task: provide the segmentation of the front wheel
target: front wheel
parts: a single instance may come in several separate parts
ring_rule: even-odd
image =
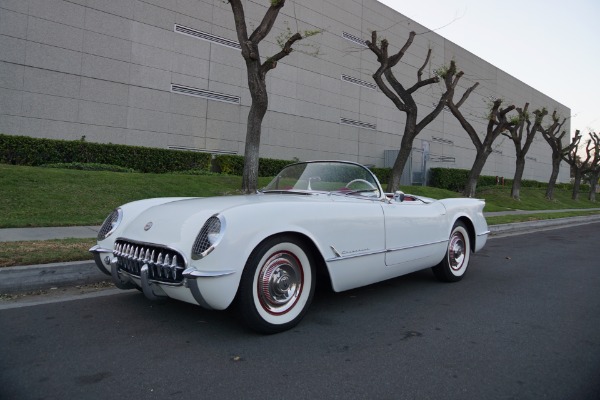
[[[315,280],[314,262],[310,252],[306,251],[303,242],[294,236],[285,235],[270,238],[261,243],[252,253],[247,262],[241,278],[237,301],[238,308],[242,320],[252,329],[262,333],[275,333],[287,330],[298,324],[306,312],[314,294]]]
[[[460,281],[463,277],[467,270],[470,258],[471,249],[469,233],[465,225],[458,220],[453,227],[449,239],[447,251],[443,260],[436,266],[432,268],[435,276],[441,281],[452,282]]]

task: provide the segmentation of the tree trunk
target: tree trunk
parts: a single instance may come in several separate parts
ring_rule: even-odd
[[[471,169],[468,176],[464,191],[463,192],[464,196],[471,198],[475,196],[478,179],[484,167],[488,157],[491,153],[491,149],[487,150],[478,151],[475,160]]]
[[[268,108],[268,97],[265,78],[260,71],[260,64],[250,61],[247,62],[248,80],[252,101],[248,116],[244,160],[244,165],[242,181],[242,191],[245,193],[252,193],[256,192],[258,184],[259,154],[262,122]]]
[[[582,177],[582,173],[578,167],[575,172],[574,182],[573,183],[572,200],[578,200],[579,196],[580,185]]]
[[[399,187],[402,174],[411,152],[412,148],[412,142],[409,147],[404,145],[403,143],[399,151],[399,153],[394,163],[389,179],[387,188],[387,192],[394,193]]]
[[[516,168],[513,180],[511,191],[511,197],[516,200],[520,200],[520,192],[522,177],[524,171],[525,165],[525,157],[518,155],[516,161]]]
[[[600,171],[592,173],[590,183],[590,190],[588,198],[590,201],[595,202],[596,200],[596,191],[598,183],[598,181],[600,177]]]
[[[416,111],[414,112],[407,112],[407,117],[403,136],[401,142],[399,153],[394,163],[388,183],[387,191],[392,193],[399,189],[401,177],[412,150],[414,140],[416,136],[415,132],[416,124]]]
[[[559,154],[557,157],[554,153],[552,159],[552,172],[548,184],[545,198],[549,200],[554,200],[554,189],[559,172],[561,159]]]

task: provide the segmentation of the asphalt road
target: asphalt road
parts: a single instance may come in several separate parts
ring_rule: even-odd
[[[597,246],[600,241],[600,223],[491,240],[485,249],[473,258],[467,277],[457,284],[438,283],[429,270],[344,293],[319,290],[306,318],[295,330],[272,336],[261,336],[245,330],[236,321],[233,312],[211,312],[176,301],[154,306],[135,290],[106,296],[0,310],[0,399],[280,399],[599,399],[600,393],[600,273]]]

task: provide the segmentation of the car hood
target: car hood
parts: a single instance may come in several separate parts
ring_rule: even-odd
[[[151,206],[142,211],[130,221],[125,221],[126,225],[119,236],[138,241],[150,243],[162,243],[167,245],[184,241],[193,240],[209,217],[218,213],[222,213],[231,208],[275,202],[309,202],[326,200],[324,196],[280,195],[276,194],[257,195],[228,196],[205,198],[182,198],[174,199],[158,205]],[[193,235],[192,239],[186,236]],[[128,218],[125,213],[124,218]],[[182,238],[184,234],[187,238]]]

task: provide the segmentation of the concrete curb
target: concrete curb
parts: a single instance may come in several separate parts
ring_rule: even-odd
[[[39,265],[10,267],[0,268],[0,293],[7,293],[24,292],[63,286],[95,283],[111,279],[109,276],[104,274],[98,269],[93,261],[79,261],[77,262],[70,262]],[[500,237],[508,235],[529,233],[542,230],[600,222],[600,215],[562,218],[547,220],[533,221],[495,225],[490,226],[491,237]]]
[[[95,283],[110,279],[108,275],[103,274],[96,266],[94,261],[77,261],[72,262],[45,264],[41,265],[21,266],[0,268],[0,293],[5,293],[24,292],[62,286]]]
[[[596,222],[600,222],[600,215],[591,215],[587,216],[583,216],[561,218],[546,220],[532,221],[492,225],[489,227],[492,237],[508,234],[513,234],[528,233],[542,230],[558,228],[566,226],[574,226]]]

